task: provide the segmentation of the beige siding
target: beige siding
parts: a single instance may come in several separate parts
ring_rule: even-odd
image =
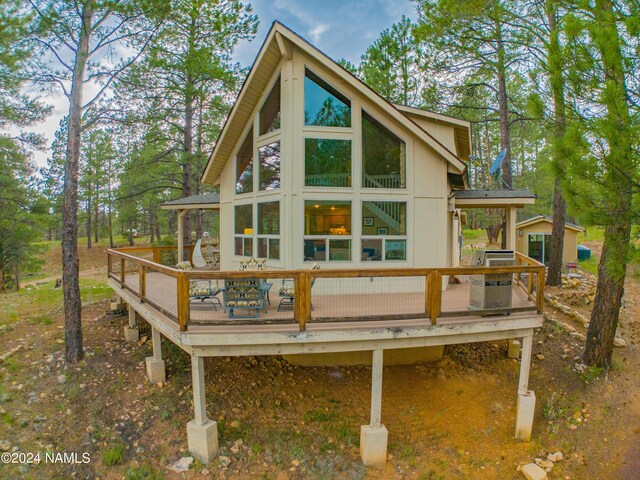
[[[548,234],[552,233],[552,224],[544,220],[539,221],[539,222],[521,227],[516,227],[516,232],[517,236],[516,243],[516,249],[517,251],[526,255],[528,254],[527,243],[528,235],[537,233]],[[565,228],[563,255],[563,264],[577,262],[578,232],[569,228]],[[519,235],[521,230],[524,235]]]

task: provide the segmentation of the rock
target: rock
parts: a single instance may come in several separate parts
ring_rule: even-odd
[[[173,464],[167,468],[172,471],[177,473],[184,472],[188,471],[190,467],[194,461],[193,457],[182,457]]]
[[[538,466],[544,469],[553,468],[554,464],[552,461],[546,460],[540,460],[539,462],[535,462],[539,465]]]
[[[563,459],[563,454],[559,451],[557,452],[548,454],[547,459],[548,460],[552,462],[557,462]]]
[[[298,459],[294,459],[291,463],[292,466],[297,467],[300,465],[300,461]]]
[[[5,452],[10,450],[11,448],[11,442],[7,440],[0,440],[0,451],[4,451]]]
[[[11,396],[9,394],[5,393],[0,395],[0,404],[6,403],[10,401],[11,400]]]
[[[614,338],[613,346],[615,347],[622,348],[627,346],[626,342],[624,339],[618,337]]]
[[[57,380],[59,384],[64,384],[67,382],[67,378],[65,374],[60,374],[62,375],[58,375]]]
[[[230,465],[231,464],[231,460],[229,457],[220,455],[218,458],[219,464],[222,467],[226,467]]]
[[[547,480],[547,474],[544,470],[534,463],[531,463],[523,466],[521,472],[527,480]]]
[[[231,422],[230,427],[233,428],[239,428],[241,424],[240,423],[238,420],[235,420]]]
[[[536,358],[541,361],[541,360],[545,360],[543,359],[545,358],[543,354],[536,354]]]

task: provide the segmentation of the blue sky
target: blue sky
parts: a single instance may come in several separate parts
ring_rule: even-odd
[[[415,20],[415,8],[412,0],[270,0],[256,0],[251,3],[260,20],[260,26],[256,38],[250,42],[243,42],[236,50],[236,60],[245,65],[251,64],[272,22],[278,20],[306,39],[334,59],[344,58],[356,63],[369,45],[379,36],[380,32],[400,20],[403,14]]]
[[[411,0],[255,0],[250,2],[260,21],[259,31],[253,41],[244,41],[237,46],[233,59],[245,67],[251,65],[273,21],[278,20],[313,44],[335,60],[343,58],[357,64],[361,56],[369,45],[377,38],[382,31],[401,19],[402,15],[415,19],[415,7]],[[37,125],[34,130],[45,135],[49,147],[62,118],[68,111],[68,101],[60,94],[44,99],[54,107],[51,115],[42,123]],[[39,165],[44,165],[50,153],[49,149],[35,153],[34,158]]]

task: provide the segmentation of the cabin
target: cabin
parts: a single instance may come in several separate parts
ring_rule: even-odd
[[[516,248],[517,251],[548,266],[550,256],[553,221],[552,217],[545,215],[537,215],[517,223],[516,226],[517,233]],[[577,264],[578,260],[578,234],[585,232],[584,228],[571,223],[565,222],[564,230],[563,265]]]
[[[361,427],[360,454],[365,465],[382,465],[386,461],[388,430],[382,422],[381,400],[383,364],[402,360],[398,352],[417,351],[460,343],[508,340],[510,356],[521,359],[517,394],[516,439],[530,439],[536,395],[528,386],[533,330],[541,326],[544,297],[544,264],[519,253],[511,254],[511,260],[470,267],[460,267],[461,209],[498,208],[506,212],[508,250],[516,250],[516,210],[535,201],[531,192],[469,190],[466,172],[471,142],[469,122],[414,108],[390,103],[318,49],[279,22],[273,22],[215,146],[201,180],[203,185],[217,185],[220,193],[178,199],[162,206],[178,213],[178,247],[127,247],[107,250],[108,282],[130,311],[124,337],[132,342],[138,338],[138,321],[151,324],[153,355],[145,361],[150,382],[166,381],[161,343],[171,341],[191,355],[194,419],[186,425],[188,450],[205,464],[217,454],[218,439],[217,424],[208,416],[205,391],[204,358],[217,356],[280,355],[290,358],[324,355],[336,361],[353,354],[372,366],[370,417]],[[197,263],[193,246],[183,244],[183,218],[190,210],[208,210],[220,213],[219,249],[220,267],[214,270],[191,268]]]

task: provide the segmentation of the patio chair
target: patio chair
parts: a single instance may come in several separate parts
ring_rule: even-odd
[[[199,300],[202,304],[207,300],[211,300],[211,304],[213,305],[214,311],[217,311],[216,304],[222,308],[223,308],[221,301],[217,296],[222,290],[220,287],[211,280],[189,280],[189,291],[190,303]],[[191,263],[187,261],[177,263],[176,268],[186,271],[192,271],[193,269]]]
[[[280,302],[278,307],[278,311],[280,311],[282,307],[294,306],[295,294],[295,285],[291,279],[283,279],[281,288],[279,290]],[[313,263],[310,270],[315,270],[320,269],[320,265],[317,263]],[[314,277],[311,281],[311,288],[313,288],[316,279]],[[313,310],[313,305],[311,305],[311,309]]]
[[[264,306],[264,295],[261,286],[261,281],[256,278],[248,279],[226,279],[223,294],[225,311],[229,309],[229,318],[258,318],[260,315],[260,310],[264,308],[266,314],[266,309]],[[235,315],[233,311],[237,309],[255,310],[254,315]]]

